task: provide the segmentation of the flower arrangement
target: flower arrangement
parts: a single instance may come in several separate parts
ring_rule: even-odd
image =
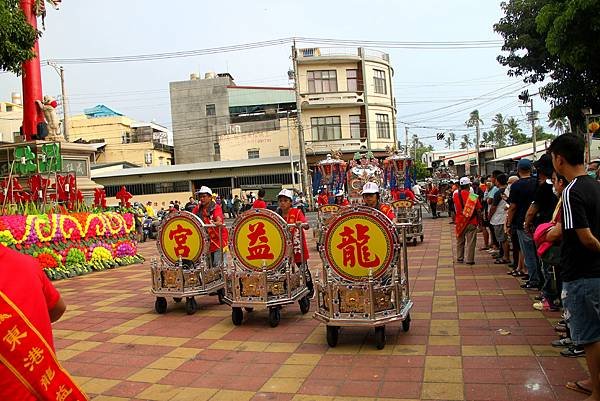
[[[137,263],[144,260],[137,252],[137,244],[135,240],[135,225],[134,216],[130,213],[106,212],[100,211],[92,213],[88,212],[72,213],[64,211],[64,213],[34,214],[13,214],[0,216],[0,244],[13,248],[37,258],[42,268],[51,279],[65,278],[86,273],[90,271]]]

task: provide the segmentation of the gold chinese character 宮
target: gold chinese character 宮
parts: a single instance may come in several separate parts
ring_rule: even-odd
[[[33,371],[34,367],[42,362],[44,358],[43,354],[43,350],[37,347],[33,347],[33,348],[29,350],[27,357],[23,359],[25,363],[24,367],[29,369],[30,372]]]
[[[40,381],[41,386],[46,390],[48,390],[48,386],[50,385],[52,381],[55,376],[55,371],[51,368],[47,368],[42,377]]]
[[[21,345],[21,339],[27,337],[27,332],[25,332],[21,333],[18,329],[16,325],[11,329],[9,329],[4,337],[3,336],[3,341],[4,341],[10,345],[11,345],[11,352],[12,350],[13,352],[17,345]]]

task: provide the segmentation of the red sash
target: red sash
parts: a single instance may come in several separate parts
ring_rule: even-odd
[[[36,397],[40,400],[63,401],[78,401],[89,400],[69,375],[60,365],[53,350],[37,330],[4,293],[0,290],[0,362],[7,367],[22,384]]]
[[[468,225],[476,209],[478,197],[475,193],[470,193],[465,205],[462,195],[462,190],[457,193],[462,209],[462,213],[457,213],[455,220],[455,231],[457,236],[461,235]]]

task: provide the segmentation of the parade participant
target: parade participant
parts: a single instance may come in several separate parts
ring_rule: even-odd
[[[307,230],[308,228],[307,219],[300,209],[292,208],[293,192],[287,189],[282,189],[278,195],[278,206],[277,213],[289,224],[294,224],[298,227]],[[309,297],[314,297],[314,286],[311,274],[308,268],[307,261],[309,257],[308,244],[307,246],[306,235],[302,235],[302,255],[299,251],[301,245],[297,241],[294,228],[292,228],[292,235],[294,238],[294,261],[300,268],[303,261],[305,265],[304,268],[307,274],[306,281],[307,288],[309,289]]]
[[[148,201],[145,207],[147,216],[152,218],[156,217],[156,214],[154,209],[152,206],[152,201]]]
[[[326,205],[329,204],[329,197],[326,189],[322,189],[319,194],[317,198],[317,205],[320,206]]]
[[[227,249],[228,237],[228,232],[224,224],[224,217],[222,209],[212,198],[212,190],[206,186],[202,186],[198,192],[199,198],[199,204],[194,208],[192,213],[198,216],[206,224],[213,224],[217,227],[212,227],[207,229],[210,239],[210,244],[209,251],[211,255],[211,262],[214,267],[221,262],[225,263],[225,253]]]
[[[344,192],[342,191],[338,191],[336,194],[335,200],[335,204],[341,206],[347,206],[349,205],[349,201],[344,197]]]
[[[264,199],[266,192],[264,189],[260,189],[258,192],[258,199],[255,200],[252,206],[252,208],[256,209],[263,208],[267,208],[267,205]]]
[[[194,198],[195,197],[190,196],[188,202],[185,204],[184,209],[185,211],[192,212],[196,206],[197,203],[196,202]]]
[[[415,195],[411,190],[404,187],[405,186],[401,186],[397,189],[392,192],[393,199],[394,201],[399,200],[404,200],[409,199],[413,201],[414,203],[415,199]]]
[[[427,199],[430,205],[431,215],[432,213],[432,218],[435,219],[438,217],[437,212],[437,208],[438,196],[439,192],[437,187],[432,183],[429,183],[428,186],[426,193]]]
[[[473,265],[476,245],[477,229],[479,219],[478,216],[482,208],[482,206],[476,194],[472,195],[469,189],[471,182],[468,177],[462,177],[459,182],[460,188],[454,195],[454,202],[456,213],[455,224],[455,230],[457,237],[457,262]],[[466,248],[466,262],[465,259],[465,246]]]
[[[68,399],[87,399],[68,374],[58,364],[55,354],[51,323],[60,319],[66,309],[66,304],[59,293],[48,279],[36,259],[13,250],[0,244],[0,327],[3,331],[0,344],[0,400],[34,401],[39,400],[55,400],[65,390],[71,395]],[[28,366],[36,366],[35,370],[30,370]]]
[[[390,220],[395,221],[396,216],[392,208],[388,205],[380,202],[380,193],[379,186],[375,183],[371,182],[367,182],[363,187],[361,194],[365,205],[379,210],[387,216]]]

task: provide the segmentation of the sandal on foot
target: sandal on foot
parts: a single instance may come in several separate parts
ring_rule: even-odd
[[[592,391],[589,389],[584,387],[581,384],[582,381],[577,381],[573,382],[566,382],[565,387],[571,390],[587,395],[591,395]]]

